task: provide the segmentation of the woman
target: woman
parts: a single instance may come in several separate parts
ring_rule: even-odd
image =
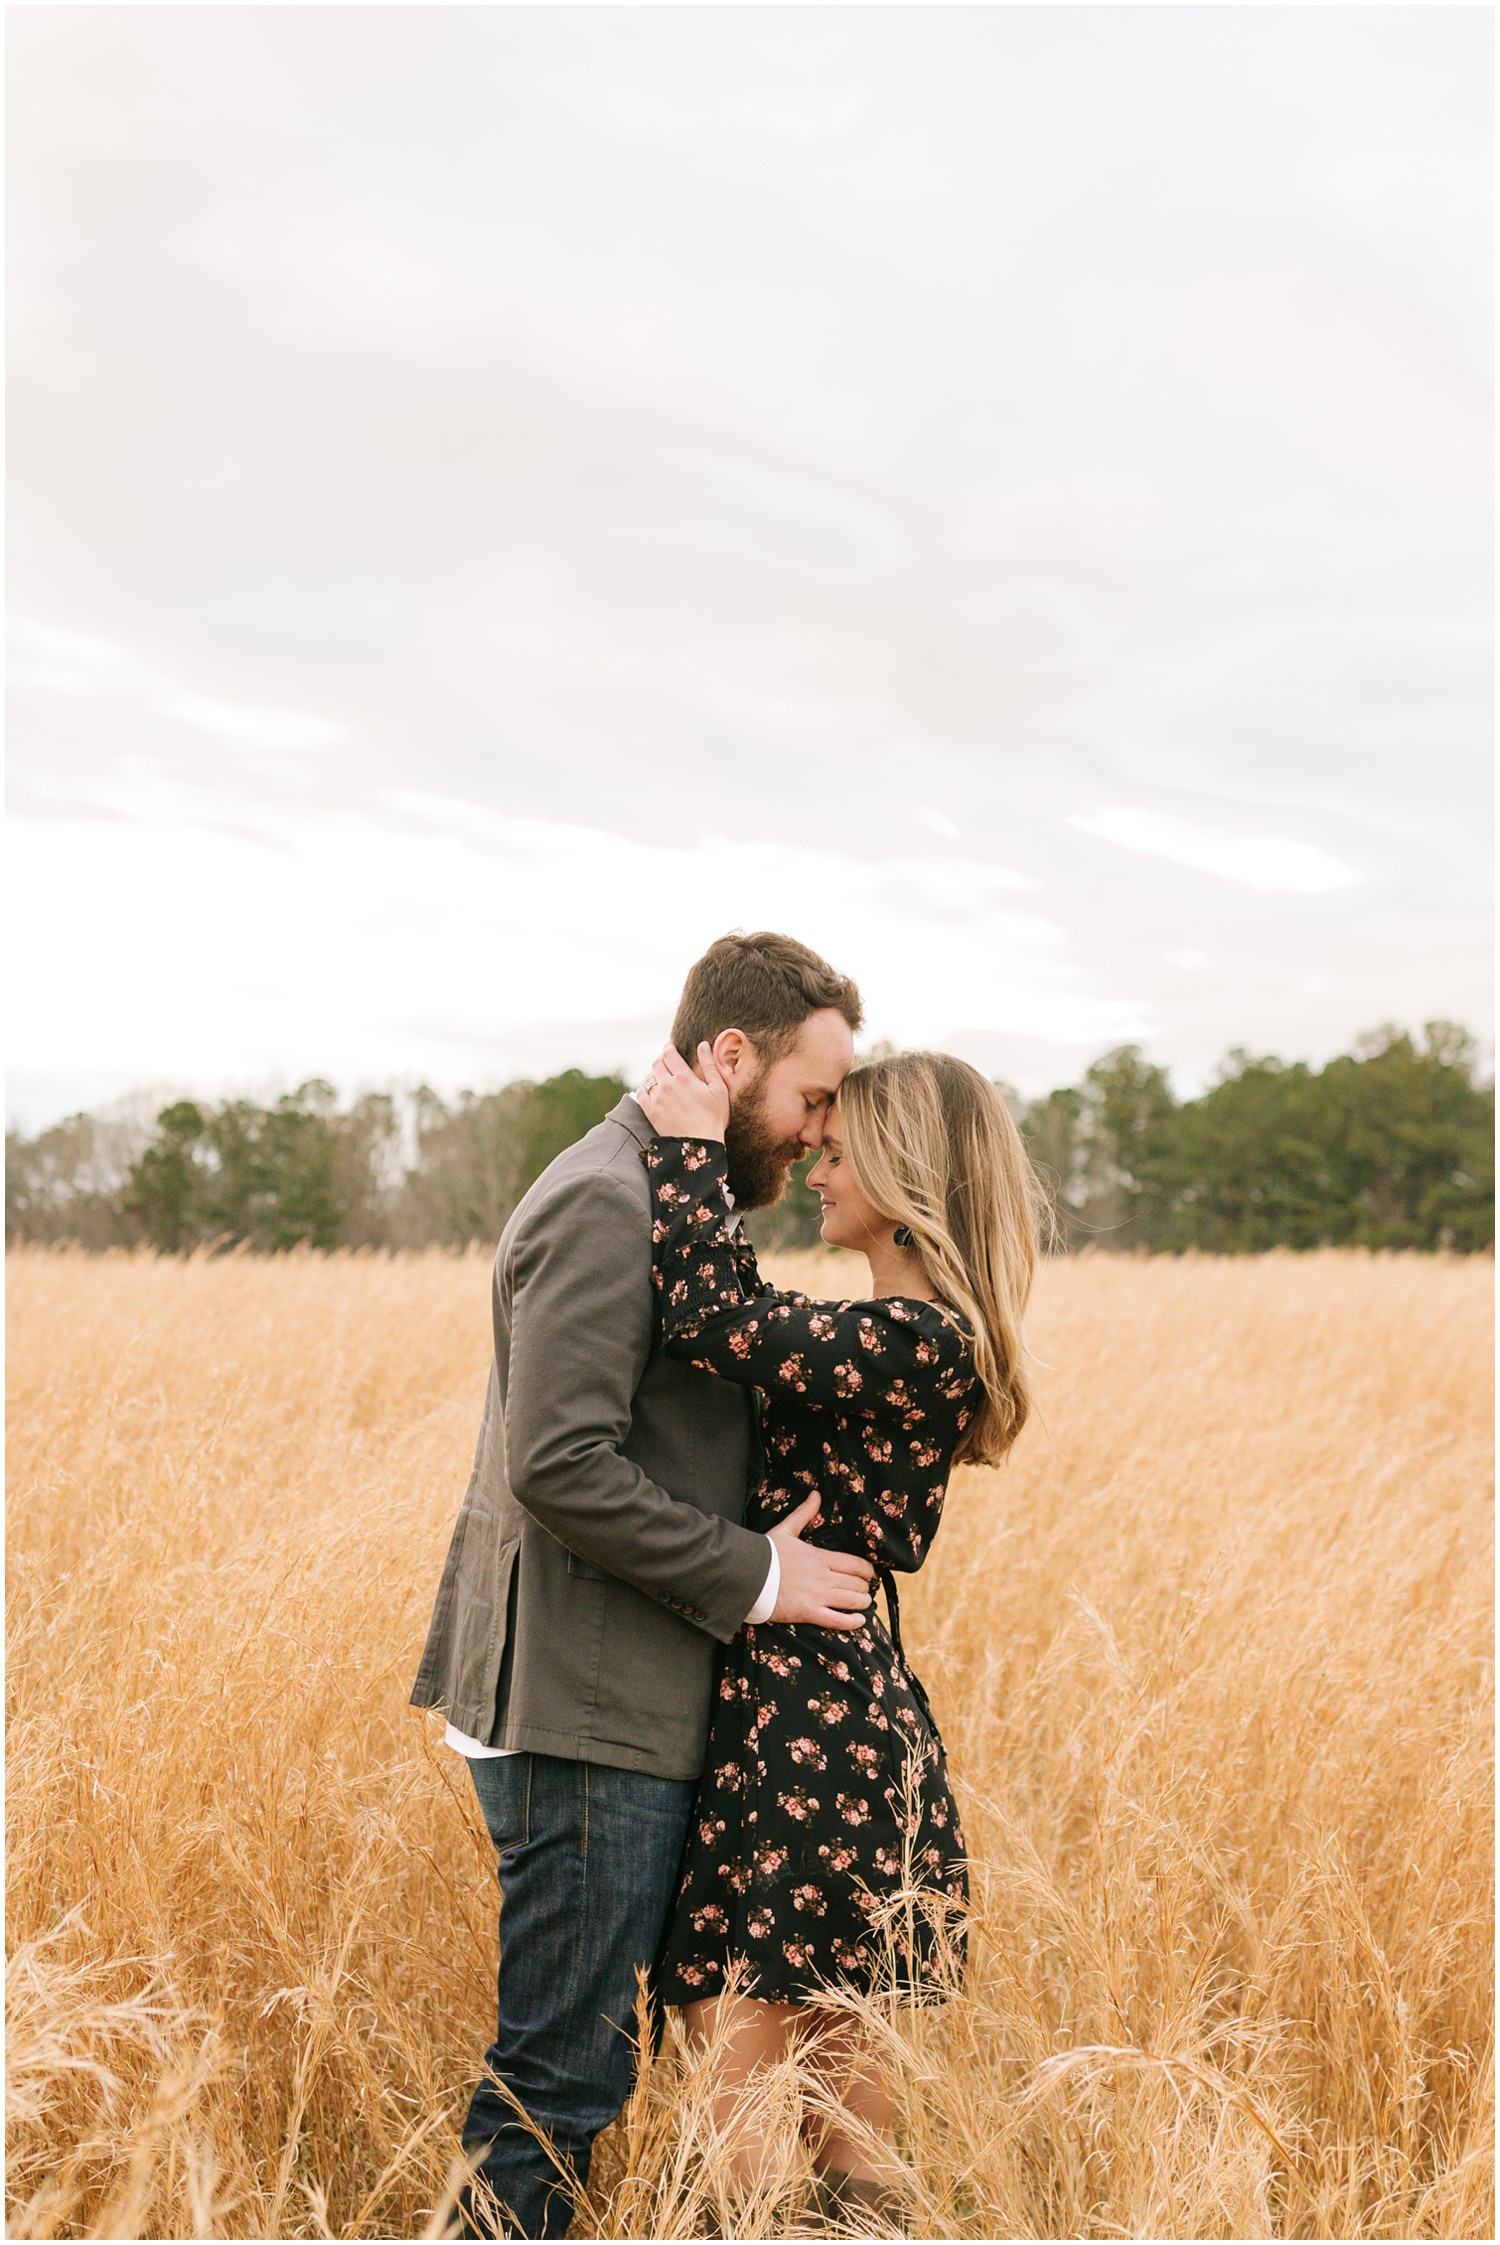
[[[745,1524],[766,1531],[816,1492],[821,1506],[809,1540],[871,1557],[888,1596],[889,1630],[873,1612],[855,1633],[771,1623],[744,1627],[723,1655],[705,1763],[660,1969],[663,2000],[684,2007],[691,2042],[723,2053],[717,2106],[726,2123],[750,2074],[803,2034],[824,2067],[835,2067],[851,2128],[827,2127],[813,2149],[824,2210],[857,2202],[895,2211],[900,2177],[889,2097],[841,2013],[817,2010],[820,1987],[897,1987],[917,2000],[940,2000],[962,1963],[967,1885],[962,1834],[927,1696],[903,1657],[893,1572],[915,1572],[931,1548],[953,1462],[998,1463],[1028,1415],[1020,1325],[1037,1252],[1037,1188],[1020,1138],[997,1090],[964,1062],[941,1054],[904,1054],[855,1069],[829,1114],[821,1157],[809,1180],[823,1203],[823,1241],[863,1252],[871,1265],[872,1299],[829,1303],[767,1288],[736,1226],[726,1188],[727,1089],[703,1045],[698,1076],[669,1047],[638,1098],[656,1133],[646,1156],[655,1198],[654,1261],[665,1347],[694,1365],[757,1390],[765,1467]],[[755,2180],[763,2147],[740,2133],[735,2166]]]

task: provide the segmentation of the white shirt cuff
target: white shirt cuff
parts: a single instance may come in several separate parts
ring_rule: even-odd
[[[755,1604],[745,1618],[746,1623],[752,1625],[769,1621],[775,1608],[779,1594],[780,1574],[779,1556],[775,1545],[767,1537],[770,1553],[770,1562],[764,1586]]]

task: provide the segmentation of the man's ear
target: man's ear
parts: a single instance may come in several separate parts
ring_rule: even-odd
[[[712,1042],[711,1050],[719,1067],[731,1081],[753,1071],[754,1049],[750,1039],[741,1030],[730,1028],[720,1032]]]

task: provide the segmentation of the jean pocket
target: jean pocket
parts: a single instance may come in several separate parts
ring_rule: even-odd
[[[526,1844],[529,1835],[532,1754],[523,1752],[469,1760],[469,1766],[489,1835],[499,1853]]]

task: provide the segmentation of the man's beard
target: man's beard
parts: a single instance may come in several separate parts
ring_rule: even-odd
[[[771,1205],[783,1194],[793,1162],[805,1151],[800,1141],[773,1140],[769,1135],[764,1114],[764,1099],[759,1086],[752,1086],[732,1105],[725,1132],[728,1180],[738,1210],[743,1212]]]

